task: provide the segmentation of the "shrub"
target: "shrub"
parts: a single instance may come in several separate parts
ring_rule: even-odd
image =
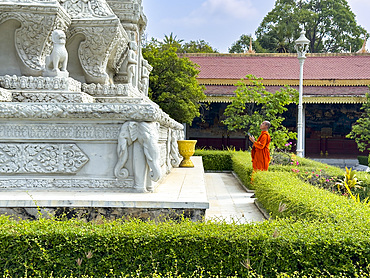
[[[215,171],[231,171],[232,169],[232,154],[236,152],[230,151],[208,150],[196,150],[194,154],[196,156],[202,156],[204,170]]]
[[[252,165],[252,161],[250,152],[244,152],[241,151],[234,153],[232,157],[232,166],[233,170],[245,186],[251,189],[253,189],[253,184],[251,184],[251,179],[253,170]]]
[[[368,166],[369,162],[368,161],[368,156],[357,156],[358,160],[360,165],[363,165]]]
[[[354,277],[354,273],[365,271],[370,260],[370,240],[368,236],[370,229],[366,221],[352,226],[352,222],[343,221],[335,223],[331,221],[282,219],[239,225],[216,222],[195,223],[185,220],[181,223],[169,222],[162,223],[144,222],[134,220],[126,222],[115,221],[101,224],[72,221],[59,222],[51,220],[29,221],[16,222],[0,217],[0,241],[2,248],[0,252],[0,269],[7,272],[10,277],[19,277],[24,273],[29,277],[69,277],[73,274],[78,277],[128,277],[163,277],[173,277],[164,274],[172,273],[181,277],[231,277],[256,277],[258,273],[266,277],[289,277],[295,273],[301,274],[292,277],[302,277],[310,275],[314,277],[324,277],[330,274],[336,277]],[[197,276],[193,274],[202,271],[202,275]],[[154,272],[159,276],[152,276]],[[134,276],[135,272],[141,275]]]
[[[185,219],[180,222],[143,222],[139,220],[86,223],[74,220],[60,221],[41,219],[37,221],[15,221],[0,215],[0,268],[6,277],[155,277],[333,277],[368,277],[370,258],[370,208],[345,197],[337,195],[304,182],[291,170],[298,165],[277,166],[272,164],[271,171],[254,173],[251,185],[252,166],[250,152],[229,152],[233,168],[245,185],[250,185],[255,189],[258,199],[271,214],[273,218],[268,221],[239,225],[220,222],[191,222]],[[298,158],[300,169],[312,169],[313,165],[326,166]],[[368,179],[365,173],[358,173],[359,179]],[[337,170],[328,166],[327,171],[334,174]]]

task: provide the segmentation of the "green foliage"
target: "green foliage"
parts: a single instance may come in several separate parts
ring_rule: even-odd
[[[352,127],[352,128],[351,132],[347,135],[347,138],[355,139],[357,146],[360,151],[370,150],[370,96],[367,92],[366,97],[366,101],[361,108],[363,111],[362,115],[356,122]]]
[[[359,37],[367,35],[367,31],[356,23],[355,15],[351,10],[346,0],[309,0],[305,1],[295,0],[277,0],[273,9],[265,16],[256,32],[257,40],[262,47],[272,52],[291,53],[295,52],[294,47],[294,42],[299,36],[300,31],[299,24],[305,24],[306,36],[310,41],[310,49],[312,53],[327,52],[347,52],[351,50],[358,50],[362,47],[363,40]]]
[[[240,152],[236,152],[232,157],[232,160],[233,170],[237,175],[243,184],[247,187],[251,189],[254,189],[253,184],[251,184],[251,179],[253,170],[252,165],[252,161],[250,152],[246,152],[238,151]]]
[[[338,191],[343,188],[350,189],[361,188],[360,183],[362,182],[357,179],[356,174],[357,172],[353,170],[351,169],[353,168],[347,169],[349,168],[345,167],[346,173],[345,171],[344,179],[339,182],[335,183],[338,187]]]
[[[174,47],[178,49],[180,49],[184,40],[182,39],[177,39],[177,36],[175,35],[171,32],[169,36],[165,34],[162,45],[166,46],[170,46]],[[152,40],[153,42],[153,39]]]
[[[172,34],[165,40],[166,44],[153,40],[143,48],[143,56],[153,67],[150,77],[149,92],[150,98],[155,102],[169,115],[178,122],[191,124],[194,118],[200,116],[199,109],[200,106],[199,101],[205,99],[204,86],[199,85],[196,79],[199,72],[196,65],[187,58],[179,58],[176,52],[179,44],[180,44]]]
[[[357,156],[358,160],[360,165],[363,165],[368,166],[368,156]]]
[[[185,219],[180,222],[162,222],[133,220],[96,223],[92,222],[86,223],[75,220],[61,221],[41,219],[37,221],[16,221],[4,216],[0,216],[0,265],[4,277],[67,277],[116,277],[236,277],[369,277],[370,247],[370,208],[363,204],[310,185],[301,180],[291,169],[319,166],[333,172],[337,168],[309,160],[295,157],[292,165],[271,165],[272,171],[256,172],[253,176],[253,183],[258,199],[273,217],[268,221],[239,225],[213,221],[195,223]],[[245,185],[249,184],[252,173],[250,152],[242,152],[224,151],[224,155],[232,158],[233,168]],[[204,157],[214,154],[214,159],[221,159],[221,152],[197,150]],[[370,177],[365,173],[358,173],[358,179],[363,180]]]
[[[228,49],[229,53],[244,53],[249,50],[250,45],[251,35],[248,35],[242,34],[238,40],[232,44],[230,48]],[[262,53],[267,52],[266,50],[261,47],[258,41],[253,41],[252,39],[252,45],[253,51],[254,49],[256,53]]]
[[[218,53],[217,49],[215,49],[207,42],[203,40],[199,40],[195,41],[192,40],[189,42],[184,43],[180,49],[180,52],[185,53]]]
[[[232,102],[226,109],[224,115],[228,117],[222,122],[227,126],[230,131],[237,130],[244,130],[246,135],[248,131],[256,137],[260,134],[259,125],[265,120],[271,121],[271,126],[269,130],[271,136],[272,144],[282,149],[289,139],[293,139],[296,138],[296,133],[290,131],[281,124],[285,118],[281,116],[283,112],[287,110],[286,106],[292,103],[297,103],[298,97],[298,91],[287,86],[282,88],[274,93],[267,92],[263,85],[262,78],[257,78],[252,75],[247,75],[247,77],[252,85],[248,85],[242,80],[237,83],[237,88],[235,92],[235,96],[231,98]]]
[[[229,151],[209,150],[199,150],[199,149],[195,151],[194,155],[197,156],[202,156],[204,170],[209,171],[231,171],[232,169],[232,154],[236,152]]]
[[[116,221],[102,224],[73,221],[60,221],[46,220],[30,222],[26,221],[12,221],[0,216],[0,241],[3,247],[0,251],[0,268],[7,271],[10,277],[19,277],[24,274],[29,277],[173,277],[206,277],[306,277],[331,277],[351,277],[355,273],[366,272],[370,258],[369,219],[369,209],[341,201],[335,206],[332,200],[324,196],[322,203],[326,200],[328,204],[322,209],[317,207],[312,214],[318,215],[320,220],[294,219],[288,218],[242,225],[228,224],[221,222],[194,223],[189,221],[156,223],[133,220],[125,222]],[[309,211],[313,203],[312,197],[302,205]],[[356,218],[347,222],[346,217],[352,213]],[[287,206],[286,214],[292,213],[290,206],[293,201]],[[305,209],[297,204],[300,213]],[[290,201],[291,195],[287,194],[286,199]],[[261,179],[258,173],[256,181]],[[290,193],[295,193],[290,186]],[[270,181],[265,179],[273,189]],[[345,201],[352,202],[344,198],[340,198]],[[339,212],[342,205],[344,211]]]

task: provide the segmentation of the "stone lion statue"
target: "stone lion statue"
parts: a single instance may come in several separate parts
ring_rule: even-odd
[[[53,49],[50,55],[46,56],[45,62],[45,66],[43,76],[48,77],[56,77],[54,76],[63,77],[68,77],[69,75],[68,71],[66,70],[67,66],[68,58],[68,54],[67,50],[65,46],[66,41],[66,37],[65,33],[61,30],[53,30],[52,35]]]

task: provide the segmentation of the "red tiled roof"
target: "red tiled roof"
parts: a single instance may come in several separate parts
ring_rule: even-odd
[[[303,90],[303,95],[306,96],[365,96],[366,93],[369,93],[369,88],[366,86],[349,86],[345,87],[339,86],[332,87],[322,86],[305,86]],[[208,96],[235,96],[234,91],[236,90],[236,86],[228,85],[205,85],[206,89],[205,94]],[[265,86],[266,90],[273,93],[280,90],[281,86]],[[298,86],[291,86],[292,88],[299,89]]]
[[[270,57],[260,56],[229,56],[225,55],[219,56],[192,56],[188,53],[187,57],[192,61],[200,66],[200,70],[199,79],[239,79],[244,78],[248,73],[264,79],[292,80],[299,79],[299,63],[297,57],[287,56],[274,56]],[[348,54],[343,56],[317,56],[307,57],[304,66],[304,79],[319,80],[330,80],[335,79],[340,80],[349,80],[370,79],[370,55],[352,56]]]

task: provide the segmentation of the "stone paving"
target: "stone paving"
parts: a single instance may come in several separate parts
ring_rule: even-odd
[[[254,203],[255,198],[250,198],[253,194],[246,191],[232,173],[205,173],[205,179],[207,195],[209,203],[209,208],[206,212],[206,220],[220,220],[225,221],[228,223],[234,222],[240,224],[251,222],[257,222],[266,220]]]

